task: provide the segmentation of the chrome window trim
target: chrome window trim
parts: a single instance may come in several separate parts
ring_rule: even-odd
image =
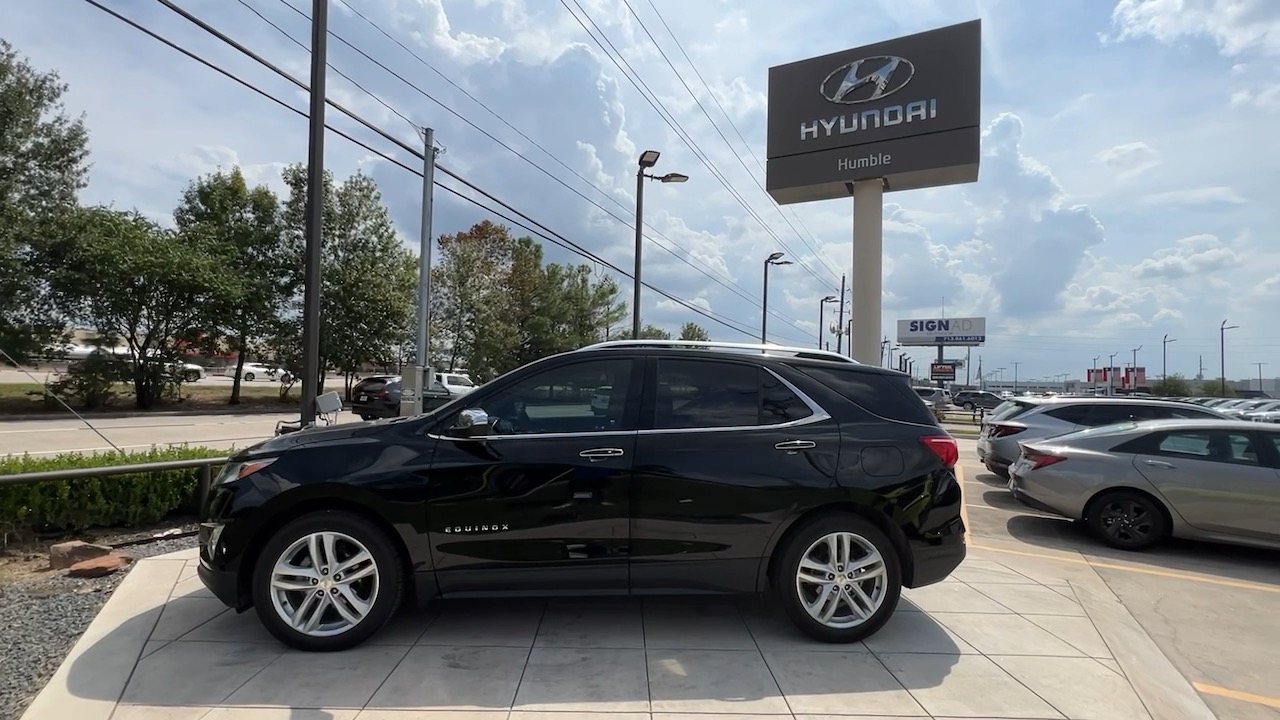
[[[561,439],[606,437],[613,436],[721,432],[775,430],[800,427],[829,420],[832,416],[814,400],[788,380],[767,367],[755,365],[767,372],[802,400],[812,413],[810,416],[797,420],[763,425],[629,430],[612,430],[570,433],[563,432],[502,435],[488,435],[471,438],[462,438],[428,433],[427,437],[437,440],[466,441],[483,441],[523,439]]]

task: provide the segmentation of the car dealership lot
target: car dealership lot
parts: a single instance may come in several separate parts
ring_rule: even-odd
[[[1280,553],[1212,544],[1172,541],[1142,553],[1129,553],[1104,547],[1071,522],[1035,512],[1015,502],[1002,481],[979,464],[972,441],[960,440],[971,547],[990,549],[1017,570],[1067,571],[1065,566],[1085,563],[1101,577],[1183,675],[1193,683],[1218,717],[1246,720],[1280,719],[1280,662],[1274,649],[1280,646]]]

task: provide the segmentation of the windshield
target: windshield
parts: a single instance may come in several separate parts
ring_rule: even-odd
[[[1025,412],[1036,405],[1034,403],[1024,401],[1026,400],[1009,399],[1003,402],[993,410],[989,417],[991,421],[1011,419]]]
[[[468,377],[459,375],[448,375],[447,380],[448,384],[466,387],[472,387],[475,385]]]

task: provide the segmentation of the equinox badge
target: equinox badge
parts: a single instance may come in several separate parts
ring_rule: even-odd
[[[444,528],[444,533],[449,534],[487,532],[505,531],[509,529],[509,524],[492,524],[456,526],[448,526]]]

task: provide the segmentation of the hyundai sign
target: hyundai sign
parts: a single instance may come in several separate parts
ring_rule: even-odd
[[[981,34],[981,20],[973,21],[779,66],[769,69],[766,190],[781,205],[850,196],[853,181],[883,178],[887,192],[976,181],[979,167]]]
[[[933,346],[940,345],[963,346],[977,346],[986,342],[985,317],[972,318],[938,318],[899,320],[897,326],[897,343],[906,346]]]

